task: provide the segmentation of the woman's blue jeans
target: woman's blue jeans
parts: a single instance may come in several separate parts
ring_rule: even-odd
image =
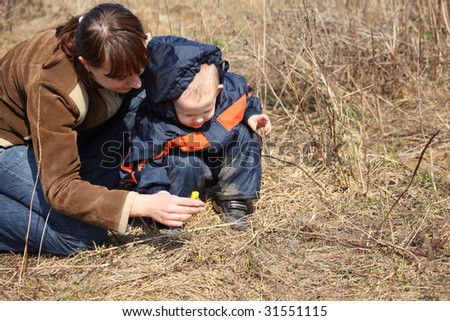
[[[108,234],[107,230],[80,221],[56,212],[45,201],[40,183],[35,184],[37,173],[36,161],[32,146],[20,145],[7,148],[0,147],[0,251],[24,252],[26,235],[28,234],[28,252],[45,252],[63,255],[70,255],[78,250],[91,247],[95,244],[100,245],[107,241]],[[80,133],[78,139],[78,145],[81,162],[80,177],[96,185],[100,185],[110,188],[115,188],[119,181],[119,165],[122,160],[117,157],[119,151],[127,150],[127,144],[137,109],[146,96],[143,90],[127,96],[117,114],[105,123],[92,130]],[[101,166],[105,158],[109,161],[108,166]],[[114,154],[108,155],[114,149]],[[58,161],[56,156],[54,162]]]

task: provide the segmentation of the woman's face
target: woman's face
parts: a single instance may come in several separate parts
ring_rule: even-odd
[[[113,78],[106,76],[110,73],[109,66],[101,67],[93,67],[88,63],[81,57],[79,57],[80,62],[81,62],[90,74],[94,81],[104,88],[110,90],[120,93],[125,93],[129,92],[132,88],[138,89],[142,86],[141,81],[139,76],[143,73],[145,68],[142,67],[139,74],[127,75],[121,76],[123,77]]]
[[[111,78],[107,76],[109,73],[109,68],[100,68],[90,67],[89,71],[91,72],[91,76],[98,84],[104,88],[120,93],[125,93],[129,92],[132,88],[139,89],[141,86],[140,74],[142,74],[145,68],[142,68],[139,74],[124,76],[116,78]]]

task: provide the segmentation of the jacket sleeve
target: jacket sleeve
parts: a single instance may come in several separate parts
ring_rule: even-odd
[[[251,96],[250,91],[250,87],[248,86],[246,106],[243,119],[244,123],[247,124],[250,117],[254,115],[258,115],[262,114],[262,107],[261,103],[259,99],[253,96]]]
[[[140,174],[140,178],[137,183],[136,192],[144,194],[153,194],[157,193],[161,191],[170,191],[171,187],[171,183],[167,173],[166,156],[161,159],[155,160],[148,160],[143,167]]]
[[[224,90],[221,94],[222,104],[225,106],[229,106],[244,95],[246,99],[246,103],[244,113],[242,120],[243,124],[248,124],[248,120],[251,116],[256,115],[262,114],[262,108],[260,100],[252,95],[252,89],[245,78],[243,76],[236,74],[228,72],[224,74]]]
[[[171,185],[167,171],[167,157],[161,157],[154,159],[161,151],[165,141],[163,135],[165,132],[162,122],[155,122],[151,116],[142,111],[138,114],[131,136],[131,145],[129,153],[125,159],[121,166],[121,174],[122,182],[128,182],[133,184],[133,190],[142,194],[154,194],[163,191],[170,191]]]
[[[154,194],[163,191],[170,191],[171,184],[167,174],[165,157],[156,160],[141,158],[137,155],[130,153],[122,164],[120,174],[121,178],[121,182],[120,186],[124,187],[124,189],[131,189],[141,194]],[[129,188],[130,184],[132,188]]]
[[[131,207],[136,194],[124,191],[114,190],[109,190],[105,187],[93,185],[86,181],[82,180],[79,173],[81,165],[77,145],[77,133],[75,129],[75,123],[78,116],[78,110],[57,84],[43,81],[33,84],[28,95],[27,110],[34,150],[38,167],[40,180],[45,198],[52,208],[59,212],[85,222],[122,233],[125,232]]]

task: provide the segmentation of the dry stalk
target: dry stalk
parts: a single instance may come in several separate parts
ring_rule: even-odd
[[[355,248],[361,251],[366,251],[366,252],[371,250],[370,245],[372,242],[382,247],[388,247],[393,249],[403,257],[405,253],[414,258],[420,269],[420,260],[417,256],[427,257],[426,255],[419,253],[414,253],[406,248],[399,246],[389,242],[385,242],[375,239],[371,238],[368,243],[363,240],[356,240],[347,238],[331,236],[317,233],[301,231],[295,231],[295,233],[303,236],[310,239],[326,241],[327,242],[339,244],[344,246],[349,247]],[[280,228],[277,229],[288,232],[292,232],[292,230]]]
[[[316,180],[304,169],[299,165],[292,162],[287,161],[277,157],[270,155],[263,154],[262,156],[264,157],[268,157],[279,161],[284,163],[295,167],[299,169],[310,179],[326,194],[330,196],[331,196],[328,191],[324,188],[322,184],[321,184]]]
[[[442,1],[441,4],[441,9],[443,16],[443,17],[447,31],[448,34],[450,34],[450,27],[447,15],[447,11],[448,13],[449,11],[447,7],[447,1]]]
[[[438,129],[430,138],[423,149],[419,157],[419,159],[413,173],[411,177],[408,185],[404,191],[399,195],[383,219],[375,234],[378,236],[382,227],[386,221],[390,216],[393,209],[410,188],[415,177],[417,173],[423,158],[426,151],[429,146],[434,138],[438,135],[439,131]]]
[[[170,34],[173,34],[170,18],[169,10],[168,7],[167,0],[164,0],[165,11],[167,16],[169,29],[170,30]]]
[[[411,256],[415,259],[418,265],[419,270],[420,268],[420,261],[417,255],[418,255],[425,257],[426,257],[426,255],[420,254],[416,254],[409,250],[403,247],[401,247],[392,243],[388,242],[384,242],[374,238],[373,238],[369,240],[372,241],[376,243],[381,246],[392,248],[398,251],[400,251],[400,254],[406,253]]]

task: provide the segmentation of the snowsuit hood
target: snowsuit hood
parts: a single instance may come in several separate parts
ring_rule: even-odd
[[[221,50],[217,46],[195,42],[181,37],[173,36],[159,36],[154,38],[148,43],[147,48],[150,54],[150,59],[148,64],[144,73],[144,82],[147,98],[150,103],[157,102],[172,101],[178,99],[192,81],[194,77],[199,71],[202,64],[212,64],[216,65],[219,71],[220,82],[222,82],[224,72],[228,70],[228,63],[222,60]]]

